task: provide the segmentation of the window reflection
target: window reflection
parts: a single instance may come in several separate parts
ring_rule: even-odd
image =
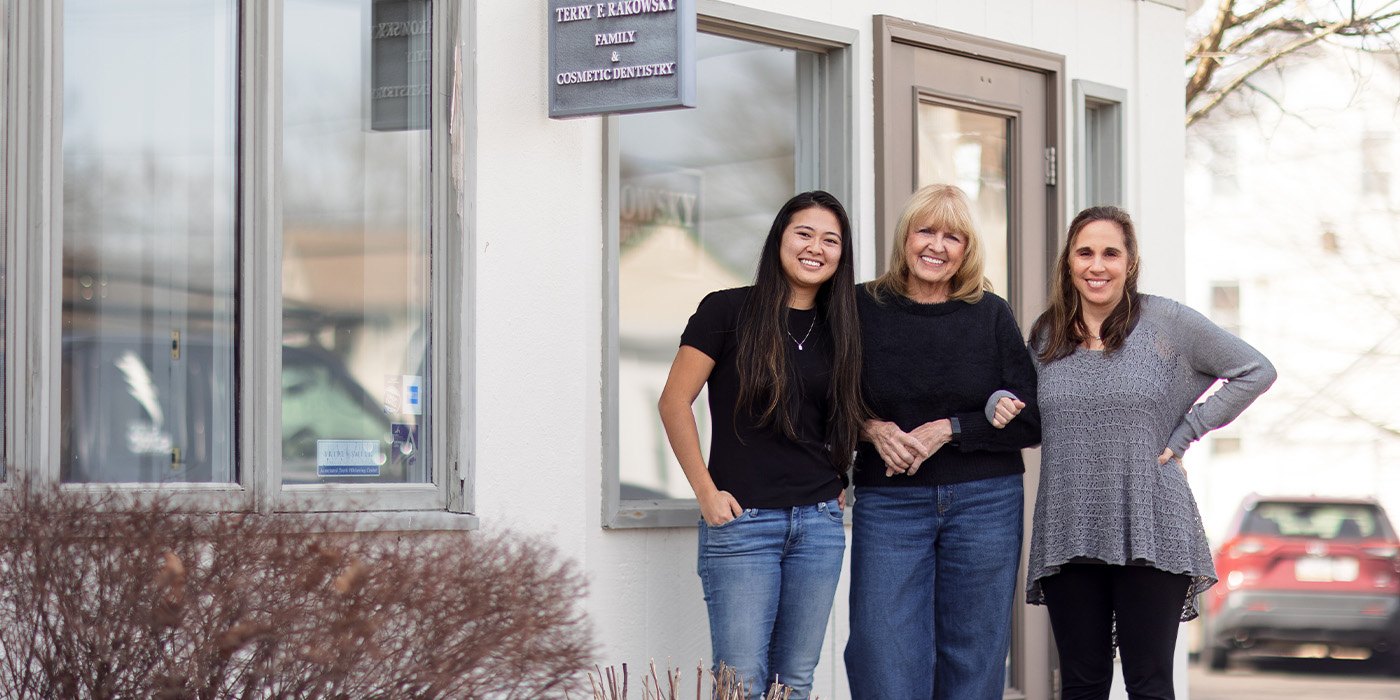
[[[954,184],[963,190],[971,200],[980,238],[984,245],[985,276],[991,281],[996,294],[1009,297],[1008,242],[1009,238],[1008,139],[1010,120],[1004,117],[985,114],[924,102],[918,105],[918,180],[915,187],[938,183]]]
[[[655,407],[687,319],[707,292],[750,284],[762,244],[775,213],[796,190],[796,161],[798,52],[730,38],[702,34],[697,37],[699,108],[620,117],[619,288],[619,468],[622,499],[689,498],[693,495],[670,450]],[[704,392],[694,404],[703,449],[708,450],[710,421]]]
[[[283,66],[283,359],[282,388],[283,477],[285,482],[428,482],[426,404],[433,387],[426,359],[429,288],[428,129],[431,5],[425,0],[287,0],[284,5]]]
[[[235,175],[237,6],[233,0],[68,0],[64,3],[62,155],[63,159],[62,404],[61,471],[64,482],[231,482],[237,479],[234,463]]]

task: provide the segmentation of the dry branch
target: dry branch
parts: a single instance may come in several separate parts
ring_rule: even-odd
[[[560,697],[578,682],[592,651],[588,625],[577,606],[584,589],[581,573],[542,541],[490,535],[306,534],[341,531],[329,516],[221,515],[183,513],[161,500],[137,507],[122,507],[112,496],[15,487],[0,502],[0,698],[521,698]]]
[[[1212,19],[1200,35],[1189,40],[1185,63],[1190,74],[1186,88],[1186,123],[1188,127],[1205,117],[1229,97],[1248,85],[1249,79],[1263,70],[1320,42],[1334,43],[1354,50],[1397,52],[1395,38],[1400,25],[1400,0],[1382,0],[1362,4],[1290,0],[1219,0],[1202,6],[1199,12],[1210,12]]]

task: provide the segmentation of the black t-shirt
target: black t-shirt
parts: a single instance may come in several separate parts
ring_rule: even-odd
[[[923,304],[889,293],[879,302],[873,297],[867,284],[856,291],[863,341],[862,387],[867,405],[876,417],[893,422],[907,432],[927,422],[957,416],[963,433],[957,443],[943,446],[910,477],[901,474],[885,477],[885,464],[872,442],[859,442],[854,479],[857,486],[891,486],[942,485],[1024,473],[1020,449],[1040,442],[1040,421],[1037,400],[1037,375],[1008,303],[988,291],[976,304],[959,301]],[[1027,404],[1020,414],[1004,429],[994,429],[984,414],[987,399],[998,390],[1008,390]]]
[[[714,292],[704,298],[689,321],[680,342],[712,357],[716,364],[708,379],[712,437],[708,468],[718,489],[729,491],[743,508],[782,508],[813,504],[835,498],[842,488],[841,476],[831,463],[826,443],[826,424],[830,413],[828,392],[833,359],[829,330],[817,310],[788,309],[788,358],[797,375],[795,406],[791,413],[798,440],[789,439],[776,424],[760,428],[752,410],[738,410],[739,380],[737,360],[739,317],[751,286]],[[795,341],[803,341],[800,352]]]

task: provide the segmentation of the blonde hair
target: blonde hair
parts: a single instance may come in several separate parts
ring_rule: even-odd
[[[932,184],[915,191],[906,202],[895,229],[895,238],[888,267],[885,273],[871,283],[871,288],[878,300],[886,293],[907,296],[910,270],[905,250],[910,231],[916,224],[964,236],[966,244],[963,261],[949,282],[949,299],[975,303],[981,300],[984,291],[991,291],[991,285],[984,275],[984,265],[981,241],[973,223],[970,200],[959,187],[943,184]]]

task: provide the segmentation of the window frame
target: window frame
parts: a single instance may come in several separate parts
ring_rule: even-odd
[[[5,330],[0,335],[0,357],[4,358],[0,371],[0,442],[0,482],[5,481],[11,472],[6,457],[13,453],[12,440],[13,431],[9,430],[7,422],[13,414],[14,404],[7,390],[12,384],[13,355],[7,351],[17,343],[9,320],[14,318],[13,299],[9,283],[15,269],[10,236],[0,236],[0,264],[4,265],[4,283],[0,290],[0,322]],[[9,184],[12,180],[11,159],[10,106],[15,104],[9,88],[11,81],[10,70],[14,62],[10,54],[10,35],[15,17],[14,1],[0,0],[0,108],[0,151],[0,233],[12,230],[11,212],[12,204]]]
[[[1127,90],[1109,85],[1078,79],[1073,81],[1075,121],[1075,161],[1076,165],[1075,198],[1077,209],[1103,204],[1126,206],[1125,125],[1128,96]],[[1090,112],[1102,110],[1107,113],[1104,118],[1098,118]],[[1091,140],[1098,146],[1091,154]]]
[[[281,137],[282,3],[236,2],[237,23],[236,287],[235,459],[237,483],[154,483],[62,484],[63,489],[106,490],[130,495],[167,494],[178,504],[219,511],[436,511],[471,514],[475,494],[466,452],[473,429],[473,397],[461,387],[473,386],[470,286],[473,277],[471,208],[460,206],[473,191],[474,125],[464,116],[474,101],[474,69],[467,46],[476,0],[435,0],[432,5],[431,127],[428,149],[430,283],[428,376],[434,389],[429,392],[431,483],[422,484],[281,484]],[[12,21],[0,34],[10,78],[3,97],[12,108],[3,124],[11,143],[26,144],[4,155],[6,194],[13,206],[5,212],[6,264],[14,272],[6,282],[6,343],[10,358],[5,368],[5,472],[41,485],[60,484],[59,459],[62,323],[62,81],[63,3],[10,3]],[[447,523],[417,518],[418,525]],[[472,527],[472,518],[455,525]],[[20,479],[7,479],[4,489]]]
[[[856,30],[711,0],[697,0],[697,30],[703,33],[821,54],[822,61],[798,62],[798,133],[820,130],[815,139],[799,138],[796,145],[796,190],[822,188],[836,195],[846,206],[852,222],[858,221],[858,157],[855,116],[856,47],[860,34]],[[603,351],[602,422],[603,439],[602,526],[607,529],[693,526],[700,514],[694,498],[621,500],[619,455],[622,436],[619,423],[619,216],[620,206],[619,117],[605,117],[603,147],[605,196],[602,219],[604,253],[602,347]],[[859,270],[860,240],[854,242]]]

